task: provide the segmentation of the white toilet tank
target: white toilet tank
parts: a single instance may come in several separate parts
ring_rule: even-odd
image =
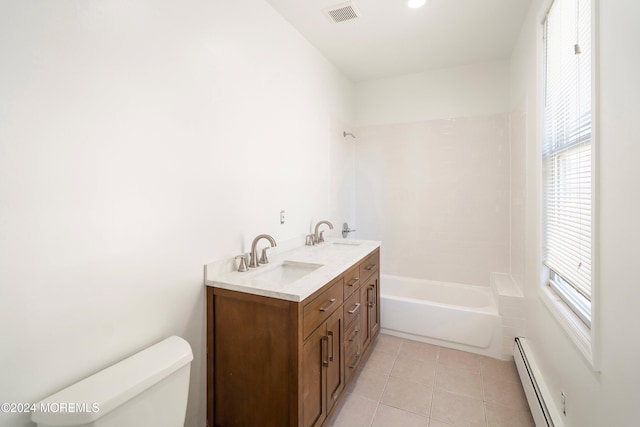
[[[193,356],[190,345],[180,337],[172,336],[53,395],[36,404],[36,411],[32,413],[31,419],[40,427],[67,426],[96,427],[184,427],[188,393],[190,366]]]

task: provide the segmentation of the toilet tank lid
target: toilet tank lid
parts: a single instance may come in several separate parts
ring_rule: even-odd
[[[77,425],[93,422],[191,362],[193,358],[191,347],[185,340],[177,336],[172,336],[60,391],[37,403],[31,417],[33,422],[54,425]],[[61,404],[66,405],[65,410],[59,410]],[[45,412],[40,408],[50,408]]]

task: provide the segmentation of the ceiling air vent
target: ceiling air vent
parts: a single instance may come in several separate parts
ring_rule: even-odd
[[[337,23],[355,19],[359,17],[360,14],[353,4],[352,2],[346,2],[344,3],[338,4],[325,9],[324,10],[327,14],[329,18],[332,22]]]

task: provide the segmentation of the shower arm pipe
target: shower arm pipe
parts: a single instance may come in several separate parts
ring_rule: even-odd
[[[352,138],[356,139],[356,137],[353,133],[349,133],[345,131],[343,131],[343,137],[351,136]]]

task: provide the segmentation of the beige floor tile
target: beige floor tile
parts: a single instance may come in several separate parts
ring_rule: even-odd
[[[528,409],[528,404],[521,384],[507,381],[498,380],[490,378],[483,378],[483,390],[485,402],[496,403],[516,408],[524,409]]]
[[[429,427],[454,427],[453,425],[442,422],[438,420],[432,419],[430,419]]]
[[[482,385],[480,373],[471,370],[438,364],[436,375],[436,381],[435,388],[479,399],[483,399],[482,390]]]
[[[394,354],[398,354],[401,345],[404,340],[401,338],[394,336],[380,333],[375,344],[374,349]]]
[[[429,422],[428,418],[423,416],[388,406],[380,404],[376,412],[372,426],[373,427],[387,427],[391,426],[396,427],[427,427]]]
[[[432,408],[430,418],[458,427],[483,427],[486,425],[484,407],[482,400],[456,394],[437,389],[434,391]]]
[[[520,379],[514,362],[501,360],[484,356],[479,357],[480,366],[483,378],[487,378],[511,382],[520,383]]]
[[[368,398],[372,400],[379,401],[389,378],[389,376],[379,371],[364,368],[359,370],[358,374],[349,386],[349,392]]]
[[[391,372],[391,376],[430,385],[434,384],[436,369],[436,364],[435,360],[426,361],[407,357],[399,355]]]
[[[399,353],[402,356],[425,361],[436,361],[440,347],[426,343],[415,341],[407,340],[403,340]]]
[[[378,402],[370,400],[358,395],[348,393],[344,398],[345,399],[341,407],[336,413],[333,420],[331,421],[331,425],[335,427],[370,427]]]
[[[475,354],[453,349],[445,348],[441,348],[438,357],[438,363],[444,365],[457,368],[461,368],[475,371],[476,372],[480,372],[479,356]]]
[[[393,367],[396,357],[396,355],[382,351],[374,349],[366,360],[362,367],[368,369],[378,371],[388,375],[391,371]]]
[[[534,427],[533,422],[514,363],[385,335],[380,335],[370,356],[359,370],[329,425],[340,427],[378,426],[425,426],[436,427]]]
[[[488,427],[535,427],[535,423],[528,409],[519,409],[497,404],[485,402],[485,406],[487,417],[487,421]]]
[[[428,416],[430,411],[432,396],[432,387],[427,385],[405,380],[398,378],[390,377],[380,402],[386,405],[423,415]]]

